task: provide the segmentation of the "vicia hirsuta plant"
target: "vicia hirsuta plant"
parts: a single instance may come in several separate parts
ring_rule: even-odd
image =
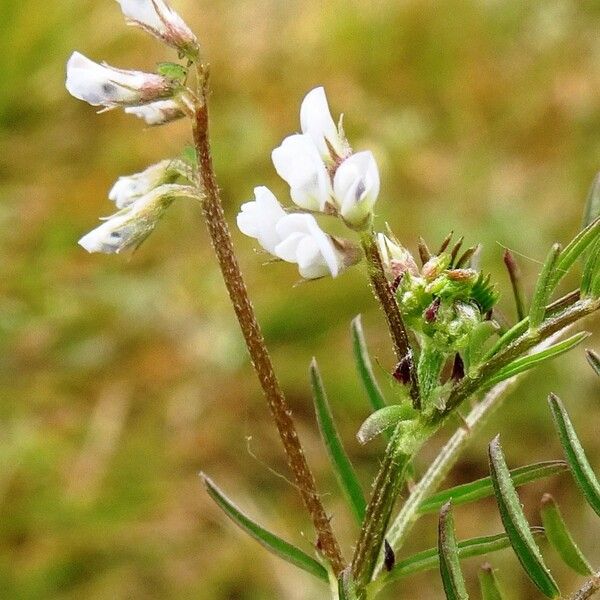
[[[142,29],[177,51],[179,62],[162,62],[154,73],[118,69],[74,53],[67,63],[67,90],[76,97],[105,110],[120,108],[153,126],[188,118],[191,124],[194,152],[158,162],[139,173],[119,178],[108,194],[118,211],[79,241],[88,252],[118,253],[140,246],[176,199],[185,198],[199,202],[222,274],[254,367],[281,438],[290,469],[316,532],[313,553],[305,552],[256,523],[232,503],[207,476],[201,475],[209,494],[233,521],[275,554],[328,583],[332,598],[373,598],[390,582],[439,565],[447,598],[467,598],[460,561],[511,546],[529,576],[545,596],[559,598],[558,588],[535,541],[544,531],[527,525],[515,487],[570,469],[589,503],[600,512],[600,488],[562,403],[552,395],[550,403],[567,459],[508,469],[498,438],[490,444],[490,477],[435,493],[471,436],[501,402],[518,375],[577,346],[588,334],[581,332],[564,339],[565,331],[600,308],[600,229],[598,184],[593,187],[586,209],[584,228],[564,247],[553,245],[538,277],[531,300],[526,300],[517,262],[509,252],[504,257],[515,299],[517,321],[508,327],[496,318],[497,286],[478,268],[479,246],[462,249],[463,239],[453,242],[450,234],[435,251],[421,238],[416,259],[390,231],[376,232],[374,210],[380,191],[380,175],[374,155],[369,150],[354,151],[344,133],[341,119],[335,124],[322,86],[309,91],[300,106],[300,133],[287,136],[271,155],[275,170],[289,186],[290,201],[285,207],[267,187],[255,187],[253,200],[241,205],[236,225],[274,259],[295,264],[303,280],[340,276],[346,269],[363,262],[375,296],[385,316],[396,361],[390,368],[391,398],[385,398],[374,375],[359,317],[352,322],[354,357],[372,412],[356,431],[361,444],[383,434],[389,440],[367,499],[337,430],[316,360],[312,360],[310,376],[318,424],[335,474],[360,529],[350,560],[345,558],[307,462],[289,406],[278,381],[243,280],[224,215],[212,162],[208,124],[209,66],[191,29],[163,0],[118,0],[127,22]],[[495,494],[506,532],[469,540],[455,540],[452,505],[470,502]],[[587,598],[600,586],[588,562],[576,546],[552,497],[544,496],[542,512],[547,537],[569,565],[590,578],[572,598]],[[457,429],[395,512],[415,455],[440,427],[459,416]],[[439,547],[400,560],[400,550],[414,522],[424,513],[440,510]],[[584,263],[579,288],[556,299],[557,284],[579,262]],[[479,574],[483,598],[503,597],[490,565]],[[346,232],[343,236],[327,233],[329,220],[337,220]],[[587,359],[598,373],[598,355],[590,350]]]

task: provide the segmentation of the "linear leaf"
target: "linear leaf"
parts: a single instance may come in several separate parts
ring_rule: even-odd
[[[584,555],[574,541],[563,518],[558,506],[553,497],[549,494],[544,494],[541,501],[541,515],[547,539],[556,550],[566,564],[571,567],[574,571],[582,575],[589,575],[593,574],[593,570]]]
[[[447,600],[468,600],[468,596],[460,565],[460,561],[454,528],[454,523],[451,503],[449,502],[442,507],[439,518],[438,537],[438,551],[440,563],[440,571]]]
[[[227,515],[230,519],[267,549],[278,556],[324,581],[328,581],[327,571],[323,565],[300,549],[263,528],[243,513],[223,493],[205,474],[201,473],[200,476],[210,496]]]
[[[498,584],[492,567],[488,562],[480,568],[478,575],[481,590],[482,600],[503,600],[503,597],[499,590]]]
[[[437,511],[442,505],[451,500],[454,506],[473,502],[494,495],[494,489],[490,476],[481,479],[444,490],[433,495],[423,501],[418,510],[421,514]],[[566,461],[557,460],[537,463],[519,467],[509,471],[515,487],[564,472],[568,469]]]
[[[316,360],[314,358],[310,366],[310,377],[317,419],[322,438],[331,462],[336,478],[341,489],[349,503],[356,520],[360,524],[364,517],[366,505],[363,492],[353,467],[345,451],[336,428]]]
[[[361,315],[357,315],[352,321],[351,325],[353,349],[357,370],[362,382],[370,402],[373,410],[378,410],[386,405],[386,401],[376,380],[373,371],[366,343],[362,326]]]
[[[594,351],[590,349],[586,349],[586,357],[590,365],[596,374],[600,377],[600,356]]]
[[[430,548],[397,562],[392,570],[381,577],[385,584],[418,573],[438,568],[439,561],[438,548]],[[511,543],[506,533],[484,536],[458,541],[458,553],[461,560],[472,557],[479,556],[502,550],[510,547]],[[531,527],[533,537],[543,536],[544,530],[540,527]]]
[[[600,272],[600,237],[592,248],[592,250],[587,257],[584,265],[580,287],[581,295],[583,297],[591,295],[593,296],[598,295],[597,284],[598,275]]]
[[[569,270],[576,261],[597,239],[600,232],[600,218],[597,217],[577,234],[565,248],[560,255],[556,268],[552,277],[552,288],[554,288]]]
[[[591,334],[587,332],[581,332],[571,337],[539,352],[528,355],[515,360],[504,367],[488,380],[486,386],[490,387],[506,379],[528,370],[541,363],[552,359],[572,349]]]
[[[575,431],[566,409],[560,399],[551,393],[548,399],[566,458],[573,476],[588,502],[597,515],[600,516],[600,485],[593,471]]]
[[[583,225],[584,227],[590,224],[600,216],[600,173],[598,173],[593,181],[588,194],[584,211]]]
[[[546,305],[554,286],[553,281],[561,252],[561,248],[560,244],[554,244],[548,254],[538,278],[534,292],[531,301],[529,313],[529,326],[530,330],[535,330],[542,323],[546,310]]]
[[[372,414],[363,422],[356,435],[358,441],[362,444],[366,444],[380,434],[395,425],[400,421],[410,419],[414,414],[412,407],[408,405],[391,405],[380,409]]]
[[[512,546],[522,566],[530,578],[542,593],[549,598],[560,598],[560,592],[550,572],[544,563],[541,553],[532,535],[521,505],[519,497],[513,485],[507,465],[500,444],[499,435],[489,444],[489,451],[490,471],[493,483],[497,503],[503,524]]]

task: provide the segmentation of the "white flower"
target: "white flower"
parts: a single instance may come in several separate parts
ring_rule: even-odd
[[[94,106],[112,107],[144,104],[173,95],[174,90],[172,82],[166,78],[159,75],[130,70],[121,70],[105,64],[98,64],[78,52],[73,52],[67,63],[66,89],[75,97],[85,101]]]
[[[327,141],[339,158],[344,158],[348,153],[349,149],[347,141],[336,126],[330,112],[325,92],[323,87],[317,87],[309,92],[305,97],[300,107],[300,117],[302,133],[310,137],[324,160],[330,161],[332,159],[330,150]]]
[[[131,205],[138,199],[160,185],[176,178],[179,174],[182,161],[176,160],[163,160],[156,164],[150,166],[141,172],[126,176],[119,177],[109,192],[108,197],[120,209]]]
[[[378,168],[372,153],[367,151],[354,154],[342,162],[335,173],[333,185],[335,200],[340,213],[346,222],[350,225],[360,228],[366,224],[379,194],[380,182]]]
[[[332,190],[330,178],[326,167],[310,137],[303,135],[297,134],[285,138],[280,146],[273,150],[272,159],[277,173],[289,184],[291,197],[295,204],[306,210],[323,211],[331,198]]]
[[[104,221],[101,225],[84,236],[79,240],[79,244],[89,252],[117,253],[130,248],[139,246],[153,230],[167,208],[177,196],[193,196],[193,191],[187,186],[166,184],[153,189],[130,205]]]
[[[152,126],[164,124],[183,117],[185,114],[180,105],[176,100],[168,99],[166,100],[161,100],[140,106],[127,107],[124,109],[126,113],[134,115],[144,120],[147,124]]]
[[[255,238],[263,248],[272,254],[275,254],[275,247],[281,242],[281,238],[276,229],[277,224],[286,214],[277,199],[268,188],[263,186],[254,188],[255,200],[250,202],[245,203],[241,206],[241,210],[237,217],[237,223],[238,227],[243,234]]]
[[[198,56],[198,45],[197,38],[179,15],[168,6],[164,0],[117,0],[128,23],[141,28],[147,31],[167,44],[194,58]]]
[[[394,278],[398,277],[408,272],[412,275],[418,275],[418,269],[417,265],[409,251],[399,244],[393,241],[382,233],[377,233],[377,244],[382,261],[385,268]]]
[[[282,240],[274,249],[275,255],[288,262],[298,264],[300,274],[303,278],[310,279],[318,278],[329,275],[336,277],[345,266],[344,256],[337,250],[332,237],[328,235],[320,228],[312,215],[304,214],[289,214],[279,220],[276,226],[276,231]]]

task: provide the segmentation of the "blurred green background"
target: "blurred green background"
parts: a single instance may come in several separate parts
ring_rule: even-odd
[[[117,3],[107,0],[0,0],[0,77],[0,598],[23,599],[145,599],[310,600],[324,597],[323,589],[240,534],[210,502],[196,475],[204,469],[250,514],[310,552],[313,534],[287,473],[278,440],[252,372],[196,206],[182,202],[173,208],[155,233],[133,257],[87,255],[75,242],[113,209],[105,195],[116,178],[178,153],[190,138],[186,123],[145,130],[138,120],[115,111],[98,116],[92,108],[66,95],[63,64],[74,49],[124,68],[152,69],[156,62],[174,59],[173,53],[139,31],[124,27]],[[325,84],[334,115],[344,111],[346,129],[355,148],[375,151],[383,178],[378,223],[387,222],[412,250],[419,234],[437,244],[450,229],[484,245],[483,265],[501,281],[503,310],[513,317],[507,280],[500,267],[503,245],[525,255],[521,264],[530,282],[552,240],[567,241],[577,230],[587,189],[600,164],[600,4],[594,0],[302,0],[179,0],[173,4],[197,32],[213,68],[212,130],[216,167],[229,221],[255,185],[267,184],[285,200],[287,191],[270,164],[270,151],[298,126],[298,106],[303,95],[315,85]],[[391,361],[385,327],[358,266],[338,279],[296,285],[297,273],[287,265],[263,265],[250,239],[233,232],[252,296],[333,521],[349,555],[356,530],[341,501],[317,435],[306,379],[310,357],[317,356],[345,440],[367,489],[383,446],[359,447],[353,436],[368,410],[352,367],[349,320],[360,311],[384,386]],[[561,456],[544,398],[551,389],[566,399],[593,463],[600,468],[598,385],[579,350],[530,376],[467,451],[450,482],[462,482],[486,473],[485,445],[500,430],[510,465]],[[528,517],[538,524],[537,504],[543,490],[554,492],[585,551],[600,562],[600,527],[567,476],[522,489]],[[456,511],[459,537],[497,532],[501,526],[492,501]],[[491,559],[512,600],[538,597],[507,550]],[[436,574],[417,578],[381,597],[408,600],[442,597]],[[424,518],[406,552],[435,544],[435,521]],[[577,584],[550,550],[547,557],[566,591]],[[427,447],[416,465],[421,472],[441,440]],[[471,585],[481,560],[464,563]]]

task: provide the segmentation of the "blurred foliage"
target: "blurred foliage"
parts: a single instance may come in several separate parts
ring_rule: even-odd
[[[97,117],[91,107],[69,97],[63,87],[65,61],[74,48],[118,66],[148,69],[173,55],[141,32],[124,27],[117,4],[109,0],[2,0],[0,7],[0,395],[0,598],[132,598],[259,600],[277,598],[308,600],[322,597],[321,587],[274,559],[230,525],[204,492],[196,475],[201,468],[259,521],[310,551],[313,536],[288,477],[278,441],[252,373],[196,206],[176,205],[150,240],[132,257],[88,256],[75,242],[112,208],[105,195],[115,178],[177,153],[190,138],[185,123],[150,131],[117,110]],[[383,173],[379,215],[412,250],[420,233],[435,244],[451,229],[484,246],[483,266],[504,283],[503,310],[512,316],[508,281],[501,269],[503,245],[519,253],[525,274],[534,275],[552,240],[566,241],[577,230],[586,190],[600,164],[600,4],[592,0],[331,0],[327,1],[181,0],[173,3],[198,33],[213,68],[212,129],[216,165],[230,221],[255,185],[267,184],[285,199],[285,187],[270,164],[270,150],[298,124],[298,103],[315,84],[325,84],[334,113],[346,112],[345,126],[355,148],[375,150]],[[375,471],[381,446],[358,447],[353,435],[369,410],[352,369],[349,322],[360,311],[384,387],[392,385],[385,372],[391,365],[387,334],[359,266],[341,278],[297,285],[293,267],[263,264],[249,240],[235,232],[235,239],[254,301],[336,528],[348,549],[356,530],[340,499],[317,434],[306,375],[311,356],[316,355],[344,438],[365,487]],[[598,383],[579,350],[531,376],[469,449],[450,479],[455,484],[486,473],[486,442],[500,430],[510,466],[560,456],[544,397],[552,389],[565,399],[594,465],[600,465],[597,418]],[[585,552],[600,559],[600,536],[574,487],[559,478],[551,487]],[[493,502],[483,502],[477,511],[457,509],[458,538],[501,530]],[[508,552],[495,563],[512,583],[514,600],[537,597]],[[391,591],[393,598],[440,598],[440,583],[428,576],[414,579],[415,589]],[[435,544],[435,520],[425,519],[415,532],[412,550]],[[536,507],[540,486],[524,487],[525,506]],[[465,563],[467,581],[475,582],[477,562]],[[434,444],[426,449],[416,470],[435,454]],[[555,560],[556,575],[570,582]]]

